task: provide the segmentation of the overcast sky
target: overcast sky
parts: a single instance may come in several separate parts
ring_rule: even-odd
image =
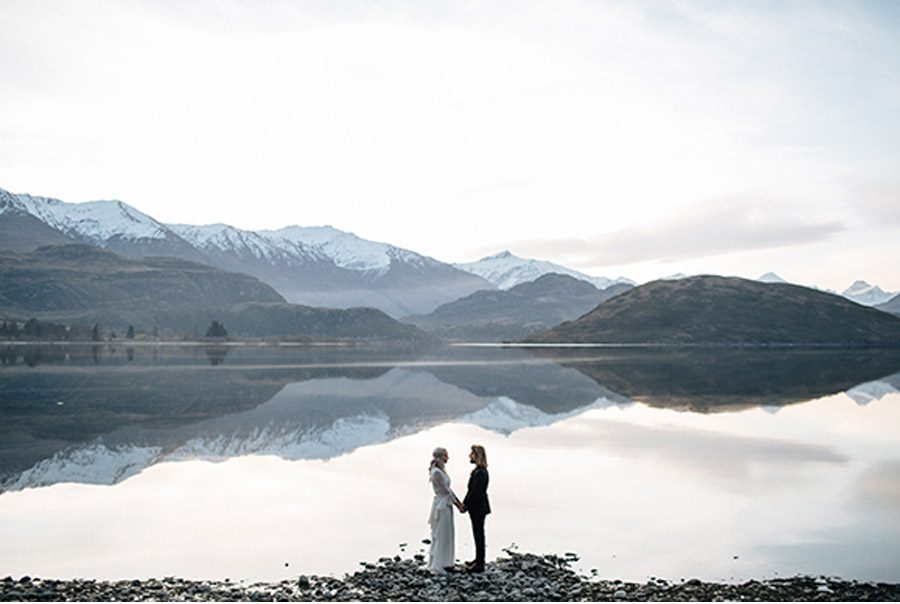
[[[0,188],[74,201],[120,199],[164,222],[225,223],[249,229],[328,224],[451,262],[470,261],[506,248],[518,255],[552,260],[595,275],[626,276],[641,281],[678,272],[755,276],[771,270],[794,282],[843,289],[859,277],[896,292],[900,285],[900,2],[623,2],[550,0],[543,2],[216,1],[102,0],[79,1],[1,0],[0,13]]]

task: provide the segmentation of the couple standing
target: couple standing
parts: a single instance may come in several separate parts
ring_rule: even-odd
[[[457,507],[461,513],[468,513],[471,520],[476,551],[475,559],[466,564],[466,571],[471,572],[483,572],[485,561],[485,543],[484,526],[486,515],[491,512],[487,492],[489,479],[485,449],[478,445],[472,445],[468,460],[476,466],[470,475],[466,496],[461,502],[450,488],[451,481],[445,467],[449,457],[447,450],[441,447],[434,449],[429,469],[430,481],[434,491],[434,497],[429,522],[431,529],[431,541],[428,567],[432,572],[443,573],[454,569],[455,559],[453,506]]]

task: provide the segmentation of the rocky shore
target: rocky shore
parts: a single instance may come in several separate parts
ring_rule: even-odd
[[[589,577],[576,573],[571,567],[577,556],[536,555],[507,551],[506,555],[488,564],[484,573],[470,574],[462,572],[436,576],[426,571],[424,556],[383,558],[376,563],[362,563],[362,569],[344,577],[300,576],[278,582],[245,584],[229,581],[196,581],[173,578],[113,581],[39,579],[29,577],[0,579],[0,601],[413,601],[817,601],[900,601],[900,584],[876,583],[806,576],[731,584],[710,583],[694,579],[675,582],[654,578],[645,583],[635,583]]]

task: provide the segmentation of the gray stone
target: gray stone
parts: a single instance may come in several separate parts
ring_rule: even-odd
[[[671,585],[655,577],[642,584],[628,583],[618,580],[602,580],[578,574],[571,569],[568,558],[550,555],[538,556],[507,551],[508,557],[489,562],[483,575],[455,573],[433,578],[418,561],[384,557],[377,563],[367,563],[358,571],[343,578],[299,576],[296,582],[288,580],[272,583],[256,583],[243,587],[224,582],[190,581],[169,577],[144,581],[127,580],[112,582],[88,580],[61,581],[32,579],[15,580],[10,577],[0,580],[0,601],[67,600],[85,601],[176,600],[257,601],[319,600],[360,601],[408,600],[431,601],[613,600],[788,601],[796,600],[819,601],[839,600],[900,601],[900,584],[845,581],[835,578],[798,577],[746,582],[742,585],[707,583],[694,579]]]

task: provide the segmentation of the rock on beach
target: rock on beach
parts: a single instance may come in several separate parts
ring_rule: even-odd
[[[436,575],[428,572],[422,559],[382,558],[376,563],[361,563],[362,569],[341,578],[300,575],[281,581],[237,585],[229,581],[197,581],[174,578],[112,581],[43,579],[29,577],[0,579],[0,601],[243,601],[258,602],[283,601],[675,601],[900,601],[900,584],[863,582],[833,578],[801,576],[731,584],[707,582],[696,579],[674,582],[654,577],[644,584],[582,576],[570,567],[576,556],[537,555],[506,550],[506,555],[486,565],[485,572],[476,574],[458,572]]]

